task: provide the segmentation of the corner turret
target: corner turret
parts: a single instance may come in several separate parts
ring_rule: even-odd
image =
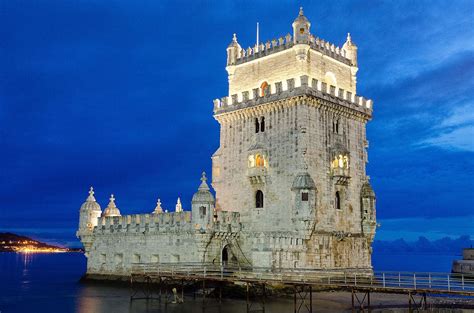
[[[215,200],[206,181],[207,181],[205,172],[203,172],[201,178],[201,183],[199,187],[197,192],[193,195],[192,202],[192,220],[196,228],[204,230],[213,223],[213,215]]]
[[[227,48],[227,66],[231,65],[235,65],[236,62],[238,58],[240,58],[242,49],[237,40],[236,34],[234,32],[232,41]]]
[[[367,238],[370,244],[374,238],[377,225],[376,220],[376,208],[375,201],[376,199],[375,194],[368,180],[362,185],[361,192],[361,203],[362,229],[364,234]]]
[[[299,15],[298,16],[294,21],[292,24],[293,30],[293,36],[294,44],[304,43],[308,44],[310,39],[310,28],[311,24],[308,19],[304,16],[303,9],[304,8],[300,7]]]
[[[79,225],[78,231],[76,232],[76,236],[81,240],[85,248],[86,256],[92,243],[92,235],[94,228],[98,223],[98,219],[101,215],[102,211],[100,205],[96,201],[94,196],[94,192],[93,187],[90,187],[89,194],[86,200],[81,206],[80,210]]]
[[[352,66],[357,67],[357,47],[352,41],[350,33],[349,34],[348,32],[346,41],[344,44],[342,48],[345,52],[345,57],[352,61],[351,62]]]

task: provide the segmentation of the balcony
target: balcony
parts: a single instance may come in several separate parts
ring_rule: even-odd
[[[336,168],[332,168],[332,176],[334,180],[335,180],[337,185],[347,185],[350,179],[349,173],[349,169],[348,168],[334,167]]]
[[[267,174],[267,168],[263,166],[259,166],[261,167],[251,167],[247,169],[247,176],[252,184],[261,184],[265,183],[265,178]]]

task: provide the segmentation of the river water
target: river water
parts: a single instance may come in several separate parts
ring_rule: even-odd
[[[200,301],[186,298],[185,304],[164,306],[156,301],[136,301],[130,302],[130,289],[125,286],[112,286],[100,284],[78,283],[85,271],[86,263],[84,255],[79,253],[33,254],[0,253],[0,313],[27,313],[59,312],[102,313],[108,312],[119,313],[144,313],[159,312],[180,313],[203,312]],[[373,264],[376,271],[450,272],[452,261],[461,257],[446,255],[374,255]],[[207,306],[205,312],[237,313],[246,311],[246,302],[242,300],[224,300],[222,306]],[[293,302],[289,299],[271,299],[265,306],[266,312],[280,313],[293,311]]]

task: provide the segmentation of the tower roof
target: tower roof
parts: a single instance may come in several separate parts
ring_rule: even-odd
[[[94,192],[93,187],[90,187],[89,194],[89,195],[86,200],[81,206],[80,210],[85,211],[101,211],[101,207],[100,206],[96,201],[95,197],[94,196]]]
[[[228,46],[228,48],[232,47],[236,47],[240,49],[241,49],[241,48],[237,40],[237,37],[235,33],[234,32],[233,37],[231,42]]]
[[[314,181],[309,174],[310,173],[305,172],[305,173],[298,174],[293,181],[292,190],[303,189],[316,189],[316,187]]]
[[[207,181],[206,173],[202,171],[201,182],[197,192],[193,195],[192,201],[193,203],[198,202],[214,202],[214,198],[206,181]]]
[[[106,217],[115,216],[121,216],[119,209],[116,207],[114,195],[112,193],[111,196],[109,199],[110,200],[108,205],[105,209],[102,216]]]
[[[303,7],[300,7],[299,13],[295,20],[294,20],[293,24],[299,24],[304,23],[311,24],[307,18],[304,14],[303,9]]]

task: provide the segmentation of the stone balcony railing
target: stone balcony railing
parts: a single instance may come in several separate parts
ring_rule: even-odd
[[[247,176],[252,184],[264,183],[265,182],[265,178],[267,174],[267,168],[263,166],[259,166],[261,167],[251,167],[247,169]]]
[[[336,103],[363,113],[370,117],[372,113],[373,101],[338,87],[330,85],[305,75],[299,77],[286,80],[287,81],[276,82],[268,85],[264,91],[260,88],[256,88],[250,91],[244,91],[240,93],[214,100],[214,112],[216,115],[269,102],[306,94],[310,95],[332,102]]]

